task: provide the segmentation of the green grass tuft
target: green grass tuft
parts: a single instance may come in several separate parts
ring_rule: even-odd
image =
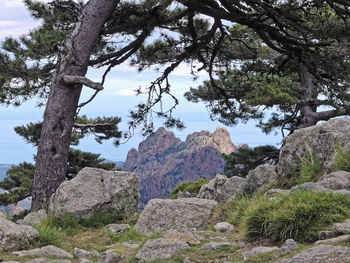
[[[339,147],[337,147],[336,152],[334,167],[333,166],[334,171],[338,171],[340,170],[350,172],[350,150],[345,152],[344,151],[344,150]]]
[[[203,178],[196,181],[192,182],[185,181],[187,182],[183,182],[175,187],[170,196],[171,199],[177,199],[179,191],[180,192],[188,192],[196,194],[198,194],[201,187],[205,184],[209,183],[210,179],[205,179]]]
[[[44,221],[40,224],[36,226],[35,227],[39,233],[39,245],[42,246],[50,245],[54,245],[58,247],[61,247],[62,241],[65,235],[64,231],[60,228],[54,225],[51,218],[48,218],[48,219]]]
[[[310,242],[317,239],[317,232],[335,222],[340,222],[350,215],[350,201],[345,195],[321,192],[299,191],[282,197],[281,195],[279,200],[270,202],[269,197],[262,196],[251,200],[241,212],[240,221],[245,233],[245,235],[248,239],[255,240],[261,237],[271,239],[275,241],[283,241],[289,238],[302,242]]]
[[[311,182],[315,181],[324,174],[324,172],[322,168],[320,160],[317,156],[316,154],[311,154],[309,158],[310,159],[303,160],[301,164],[300,177],[300,183]]]

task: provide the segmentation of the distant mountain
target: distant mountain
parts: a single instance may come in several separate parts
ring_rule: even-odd
[[[223,173],[225,162],[222,153],[228,154],[236,150],[226,129],[218,127],[214,133],[207,131],[196,132],[187,136],[186,141],[183,142],[172,133],[163,128],[159,128],[155,133],[139,144],[138,150],[132,148],[128,153],[126,161],[123,167],[124,170],[134,172],[140,177],[140,207],[143,207],[150,199],[157,198],[167,198],[176,185],[184,181],[194,181],[203,178],[212,178],[218,173]]]

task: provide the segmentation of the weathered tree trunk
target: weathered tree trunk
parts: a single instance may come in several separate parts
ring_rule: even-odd
[[[46,207],[50,197],[65,179],[69,146],[71,133],[82,87],[82,84],[68,84],[62,78],[67,75],[76,76],[85,76],[87,71],[88,63],[92,50],[99,36],[101,30],[106,21],[120,0],[90,0],[84,9],[79,20],[74,26],[72,32],[68,35],[61,48],[55,74],[52,81],[51,88],[44,115],[44,120],[36,160],[36,167],[33,187],[32,200],[32,209],[35,210]]]
[[[313,81],[305,65],[301,64],[300,67],[301,86],[300,93],[300,99],[301,103],[300,108],[300,122],[297,129],[302,128],[309,127],[315,125],[316,125],[317,121],[316,113],[317,109],[317,106],[315,106],[315,99],[313,95]]]

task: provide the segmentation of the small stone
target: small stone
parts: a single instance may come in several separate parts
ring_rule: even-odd
[[[227,247],[232,245],[231,243],[227,242],[212,242],[208,243],[204,245],[199,249],[202,250],[208,250],[213,251],[223,247]]]
[[[275,252],[274,257],[276,257],[276,258],[289,253],[298,249],[299,247],[297,243],[292,239],[287,239],[284,243],[281,248],[280,248]]]
[[[243,252],[242,254],[244,258],[244,262],[245,261],[252,257],[262,254],[277,250],[280,248],[276,247],[269,247],[259,246],[254,248],[249,251]]]
[[[323,240],[328,239],[335,237],[336,237],[336,233],[332,231],[324,230],[318,232],[318,236],[319,240]]]
[[[38,248],[30,250],[24,250],[11,253],[20,257],[29,256],[52,256],[60,258],[73,258],[73,255],[61,249],[51,245],[40,248]]]
[[[93,262],[87,259],[83,258],[81,259],[80,259],[79,263],[91,263]]]
[[[77,248],[74,248],[73,251],[74,255],[79,259],[84,258],[88,258],[98,257],[102,256],[96,251],[89,251]]]
[[[99,260],[98,263],[117,263],[122,261],[122,256],[120,254],[116,253],[108,253],[104,255],[104,257]]]
[[[170,258],[180,251],[189,247],[187,243],[180,241],[169,240],[164,238],[157,238],[159,239],[148,240],[145,244],[136,255],[135,258],[139,260],[141,261],[139,262],[149,262],[158,259],[168,259]]]
[[[110,232],[117,235],[122,235],[129,230],[130,230],[130,226],[127,224],[110,224],[105,227],[106,231]]]
[[[334,228],[336,232],[344,234],[349,233],[350,233],[350,219],[345,220],[344,222],[340,223],[336,223],[332,225],[332,228]]]
[[[123,242],[122,245],[124,245],[124,246],[129,248],[134,249],[138,248],[141,244],[141,242],[133,241],[125,241],[127,242]]]
[[[230,233],[234,230],[234,226],[233,225],[226,222],[220,222],[215,225],[215,230],[218,232]]]
[[[344,243],[350,242],[350,235],[343,235],[341,236],[340,236],[328,239],[323,240],[319,240],[315,242],[315,245],[327,244]]]

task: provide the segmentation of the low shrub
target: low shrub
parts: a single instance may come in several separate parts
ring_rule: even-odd
[[[317,232],[335,222],[340,222],[350,215],[350,201],[345,195],[322,192],[300,191],[287,195],[281,196],[275,201],[270,201],[269,197],[261,196],[251,200],[247,204],[245,200],[238,217],[246,237],[249,239],[255,240],[261,237],[271,239],[275,241],[283,241],[289,238],[302,242],[310,242],[317,239]]]
[[[179,192],[189,192],[194,194],[198,194],[201,187],[205,184],[209,183],[210,179],[203,178],[196,181],[192,182],[187,181],[180,184],[176,186],[170,195],[170,198],[173,199],[177,199]]]

